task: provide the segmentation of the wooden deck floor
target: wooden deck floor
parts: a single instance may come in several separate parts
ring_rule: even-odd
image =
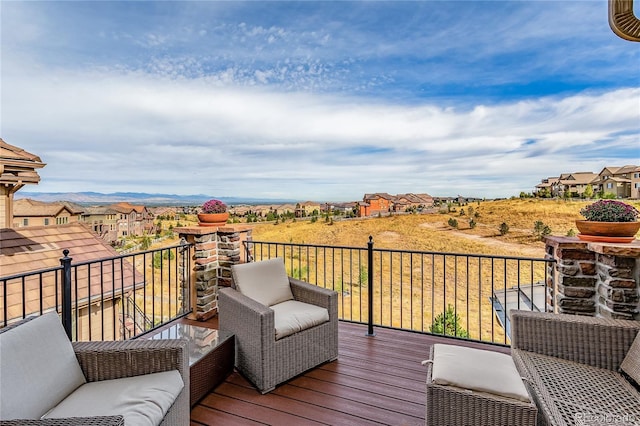
[[[461,344],[508,353],[508,348],[472,343],[408,332],[377,328],[375,337],[365,337],[366,326],[341,322],[339,326],[339,360],[319,366],[279,386],[269,394],[262,395],[237,371],[192,409],[191,418],[192,425],[338,425],[424,425],[426,368],[421,365],[421,361],[428,358],[430,346],[435,343]]]

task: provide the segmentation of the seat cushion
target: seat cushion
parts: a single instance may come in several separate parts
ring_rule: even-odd
[[[529,396],[511,357],[502,353],[450,345],[434,344],[434,352],[432,374],[432,381],[437,384],[455,386],[459,388],[488,393],[525,402],[530,402]]]
[[[271,306],[271,308],[274,312],[275,332],[275,338],[277,340],[295,333],[329,321],[329,314],[327,309],[317,306],[293,300],[287,301]]]
[[[123,415],[126,425],[158,425],[162,420],[184,386],[180,373],[176,370],[118,379],[86,383],[80,387],[42,418],[84,417],[118,415]]]
[[[290,286],[283,259],[278,258],[268,260],[250,263],[240,264],[232,266],[232,274],[236,288],[244,295],[266,306],[271,306],[286,301],[294,299]]]
[[[633,343],[621,364],[620,369],[631,379],[633,386],[640,386],[640,331],[636,336]]]
[[[86,381],[69,340],[57,314],[52,312],[43,315],[0,334],[0,418],[4,420],[20,418],[27,419],[38,419],[74,391]]]

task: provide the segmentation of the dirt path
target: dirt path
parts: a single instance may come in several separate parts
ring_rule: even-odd
[[[544,257],[544,248],[540,247],[533,247],[529,245],[507,242],[501,241],[490,237],[466,233],[462,231],[450,228],[446,225],[439,223],[423,223],[418,225],[423,228],[427,228],[439,231],[449,232],[466,239],[477,241],[488,246],[500,248],[509,251],[518,253],[519,255],[538,258]]]

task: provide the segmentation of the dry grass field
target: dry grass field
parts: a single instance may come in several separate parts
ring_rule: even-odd
[[[340,312],[342,317],[359,321],[367,319],[367,291],[361,270],[366,268],[366,249],[368,237],[372,236],[376,249],[469,254],[485,256],[461,256],[438,254],[413,254],[376,251],[374,279],[374,321],[379,324],[427,331],[438,314],[451,303],[465,328],[473,338],[507,343],[506,338],[493,313],[492,296],[513,287],[530,288],[531,283],[544,283],[546,270],[544,262],[507,260],[491,256],[544,258],[544,243],[534,236],[534,222],[541,221],[552,229],[552,235],[565,235],[581,217],[579,211],[589,202],[525,199],[480,202],[456,208],[457,212],[416,215],[396,215],[389,217],[335,221],[332,225],[320,220],[315,223],[303,220],[253,225],[254,241],[357,247],[357,250],[292,248],[280,246],[278,256],[284,257],[290,274],[340,292]],[[502,222],[509,224],[510,232],[501,236],[498,228]],[[478,225],[473,230],[468,225],[470,211]],[[457,230],[448,224],[449,218],[455,218],[459,225]],[[275,256],[273,252],[255,257]]]

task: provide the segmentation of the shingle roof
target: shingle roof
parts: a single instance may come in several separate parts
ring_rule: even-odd
[[[21,217],[28,216],[32,217],[51,216],[57,216],[62,210],[67,209],[71,213],[73,212],[62,203],[50,203],[42,202],[30,199],[20,199],[14,200],[13,207],[13,213],[14,217]]]
[[[44,167],[46,164],[37,156],[15,146],[9,144],[0,138],[0,183],[15,185],[21,185],[27,183],[38,183],[41,179],[35,169]]]
[[[63,250],[68,249],[73,264],[117,256],[117,252],[83,224],[76,223],[65,225],[8,229],[0,229],[0,278],[51,268],[59,267]],[[143,285],[142,277],[125,258],[122,264],[122,273],[120,261],[106,264],[101,274],[99,264],[89,269],[85,266],[72,269],[72,279],[75,280],[76,270],[78,288],[71,291],[76,292],[81,305],[85,304],[88,298],[100,298],[101,286],[105,293],[104,299],[106,300],[127,290]],[[26,305],[23,310],[28,314],[40,311],[40,300],[45,311],[55,307],[57,293],[61,292],[56,287],[60,280],[55,278],[60,272],[51,272],[41,275],[33,275],[24,280]],[[23,317],[22,290],[22,279],[6,281],[7,299],[7,311],[9,319]],[[0,303],[0,320],[4,315],[4,308]],[[91,271],[90,289],[88,289],[88,270]]]

